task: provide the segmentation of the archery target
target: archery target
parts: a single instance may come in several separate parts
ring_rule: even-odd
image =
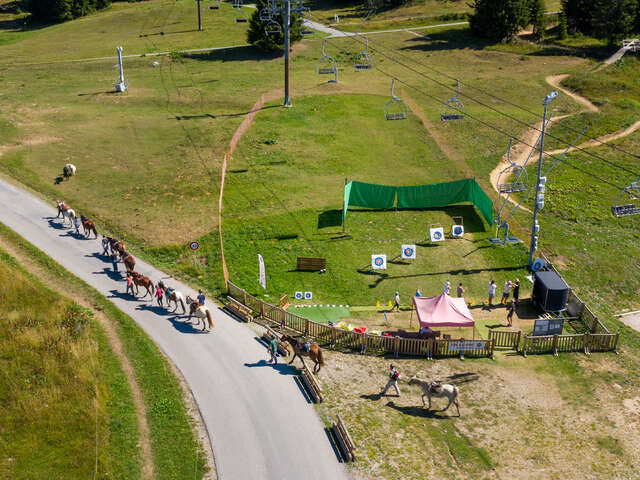
[[[296,291],[295,294],[295,299],[298,300],[302,300],[303,298],[303,292],[299,291]]]
[[[402,245],[402,249],[401,256],[404,259],[415,259],[416,257],[416,246],[414,245]]]
[[[453,237],[462,237],[464,234],[464,229],[463,225],[453,225],[452,228],[452,233]]]
[[[430,238],[432,242],[440,242],[445,240],[443,227],[438,227],[436,228],[430,228]]]
[[[372,269],[386,269],[386,255],[384,254],[375,254],[371,256],[371,261]]]
[[[311,300],[312,298],[312,293],[311,291],[308,291],[304,292],[304,299],[307,300]]]

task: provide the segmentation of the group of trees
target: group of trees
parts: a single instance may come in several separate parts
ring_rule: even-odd
[[[640,33],[640,0],[563,0],[559,31],[579,32],[607,40],[613,44],[635,32]],[[532,24],[534,36],[540,41],[543,37],[546,24],[545,7],[544,0],[473,0],[474,12],[470,19],[471,28],[475,35],[494,41],[508,41],[518,32]]]
[[[256,0],[256,7],[250,19],[247,34],[247,39],[250,44],[264,51],[275,51],[284,49],[284,15],[280,12],[274,12],[270,20],[260,20],[260,12],[269,6],[268,0]],[[292,12],[290,16],[290,45],[302,38],[302,17]],[[267,34],[265,30],[268,23],[277,23],[280,27],[280,32]],[[283,7],[283,1],[277,4]]]

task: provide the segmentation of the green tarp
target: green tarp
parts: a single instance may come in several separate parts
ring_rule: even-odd
[[[471,202],[476,206],[487,222],[491,225],[493,221],[493,203],[473,178],[439,184],[416,186],[405,186],[399,187],[369,184],[355,181],[348,183],[344,189],[343,225],[346,218],[346,213],[349,206],[357,206],[380,209],[390,209],[394,208],[396,196],[398,209],[414,209],[436,207],[442,207],[463,202]]]

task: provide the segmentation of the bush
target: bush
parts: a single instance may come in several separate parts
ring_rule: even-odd
[[[472,5],[474,12],[470,19],[470,24],[472,32],[477,36],[496,42],[510,40],[520,29],[525,27],[529,22],[529,0],[475,0]]]
[[[49,23],[57,23],[71,20],[110,6],[111,0],[26,0],[26,9],[32,14],[34,18],[42,22]]]
[[[267,35],[265,32],[265,27],[269,21],[260,20],[260,11],[268,7],[269,4],[267,0],[256,0],[256,8],[251,17],[247,34],[247,39],[249,43],[264,51],[275,51],[284,49],[284,22],[282,14],[273,14],[273,20],[280,25],[281,33]],[[300,40],[302,37],[301,33],[302,21],[301,17],[292,13],[290,19],[291,23],[290,30],[290,47],[295,42]]]

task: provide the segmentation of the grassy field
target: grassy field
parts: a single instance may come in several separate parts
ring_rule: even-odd
[[[125,315],[104,297],[3,225],[0,225],[0,240],[23,258],[28,259],[30,266],[42,281],[65,285],[65,292],[104,315],[114,328],[122,344],[123,350],[133,368],[145,408],[152,454],[151,460],[157,479],[193,478],[200,479],[207,471],[201,445],[196,438],[192,421],[187,414],[183,391],[168,362],[153,343],[131,318]],[[58,317],[68,318],[68,322],[89,318],[76,341],[89,342],[92,363],[88,365],[78,361],[81,349],[73,347],[67,352],[60,353],[60,357],[72,363],[65,368],[98,373],[101,388],[98,392],[99,434],[99,456],[102,478],[139,478],[141,465],[135,409],[117,358],[113,355],[101,330],[85,309],[54,293],[37,280],[16,267],[18,271],[12,278],[28,278],[38,289],[39,295],[29,294],[33,299],[53,308],[50,320],[37,319],[42,326],[50,322],[55,332],[47,337],[38,331],[25,338],[35,341],[44,338],[53,341],[64,333],[55,322]],[[10,478],[43,478],[37,475],[56,464],[48,465],[39,458],[29,455],[36,440],[34,433],[51,430],[51,435],[68,435],[45,427],[37,427],[36,421],[48,421],[47,426],[68,423],[66,416],[70,407],[65,404],[63,412],[55,412],[66,417],[46,417],[49,408],[47,403],[38,405],[37,412],[43,412],[43,419],[39,419],[30,412],[25,415],[34,422],[21,424],[25,434],[24,450],[12,450],[2,460],[20,457],[25,467],[25,475]],[[85,421],[90,432],[86,437],[73,438],[70,447],[82,450],[77,458],[70,456],[70,471],[81,465],[86,471],[73,478],[85,478],[93,476],[95,455],[85,453],[95,451],[95,405],[91,402],[89,416],[77,419],[79,429]],[[76,393],[74,383],[92,378],[78,374],[78,378],[72,378],[67,385],[56,385],[52,390],[50,403],[64,400],[60,393],[69,389],[73,394],[92,395],[94,390],[84,387]],[[45,370],[34,365],[36,377],[29,379],[30,370],[21,374],[30,382],[36,380],[45,386]],[[19,367],[27,360],[39,359],[20,355],[12,365]],[[58,307],[66,305],[76,314],[64,317]],[[69,445],[54,442],[40,449],[65,448]],[[32,389],[24,392],[33,404],[38,398],[32,396],[36,384]],[[44,355],[55,356],[55,352],[63,348],[62,343],[57,350],[45,350]],[[6,321],[15,322],[17,314],[9,314]],[[32,314],[35,308],[27,305],[25,314]],[[24,303],[3,301],[3,305],[20,305]],[[79,412],[80,406],[76,404],[71,411],[74,415]],[[17,405],[22,413],[26,404],[22,402]],[[59,468],[50,472],[57,474],[63,470]],[[14,468],[12,463],[7,463],[7,468]],[[60,462],[68,459],[62,454]],[[3,441],[0,448],[8,447]],[[51,345],[43,340],[44,347]]]
[[[67,479],[106,478],[139,478],[141,464],[135,406],[118,358],[112,352],[101,329],[94,318],[93,312],[55,293],[26,271],[5,251],[0,250],[0,322],[3,333],[0,343],[0,365],[0,428],[2,435],[0,446],[0,474],[3,478],[22,479],[57,477],[63,472]]]

